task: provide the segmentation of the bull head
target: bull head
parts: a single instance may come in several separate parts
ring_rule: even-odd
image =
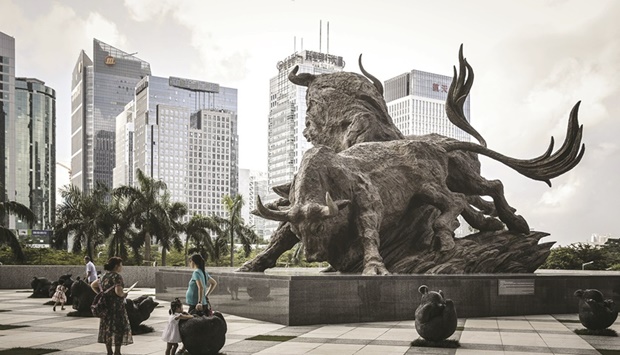
[[[289,222],[295,220],[297,215],[304,209],[298,208],[290,208],[287,210],[283,210],[268,208],[263,205],[259,196],[257,196],[257,201],[256,210],[252,211],[252,214],[262,217],[266,219],[285,222]],[[333,201],[329,192],[326,192],[326,205],[323,206],[319,205],[309,206],[309,209],[314,209],[319,208],[320,215],[324,217],[332,217],[337,215],[339,210],[347,206],[352,201],[348,200],[343,200]],[[305,213],[311,212],[307,208],[304,212]]]
[[[299,66],[296,65],[290,73],[289,72],[288,78],[291,82],[297,85],[308,87],[315,78],[316,80],[316,76],[312,74],[308,73],[302,73],[298,75],[297,76],[298,69],[299,71]]]

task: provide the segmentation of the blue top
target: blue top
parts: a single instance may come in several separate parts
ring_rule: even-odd
[[[192,276],[189,282],[188,287],[186,294],[186,304],[191,306],[195,306],[197,299],[198,287],[196,281],[199,280],[202,282],[204,288],[202,298],[202,304],[205,305],[207,304],[206,298],[207,284],[206,280],[209,278],[209,274],[205,272],[206,274],[206,278],[201,269],[195,269],[192,274]]]

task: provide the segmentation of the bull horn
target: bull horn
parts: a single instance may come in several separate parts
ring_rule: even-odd
[[[383,95],[384,91],[383,85],[382,85],[381,81],[369,73],[365,70],[362,64],[362,54],[360,54],[358,62],[359,62],[359,65],[360,69],[365,76],[371,80],[381,95]]]
[[[316,77],[315,75],[308,73],[302,73],[298,75],[297,74],[299,67],[297,64],[290,73],[289,72],[288,78],[291,82],[297,85],[308,87],[309,85]]]
[[[326,192],[326,205],[323,209],[323,214],[325,217],[329,217],[336,216],[338,213],[339,209],[337,205],[332,199],[329,192]]]
[[[260,196],[257,196],[256,210],[252,210],[252,214],[262,217],[266,219],[277,221],[284,221],[282,222],[288,221],[288,213],[285,211],[274,210],[266,208],[262,203]]]

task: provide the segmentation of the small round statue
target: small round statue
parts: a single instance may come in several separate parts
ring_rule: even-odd
[[[443,292],[440,290],[437,292],[433,291],[429,291],[427,285],[421,285],[418,290],[422,295],[421,302],[415,312],[415,326],[418,333],[421,337],[427,340],[436,342],[444,340],[451,336],[455,332],[457,325],[457,316],[454,304],[451,299],[445,299]]]
[[[583,326],[591,330],[599,330],[606,329],[614,323],[618,315],[618,311],[614,302],[612,299],[604,299],[603,295],[599,290],[593,289],[589,289],[583,290],[579,289],[575,291],[574,295],[579,298],[579,318]]]

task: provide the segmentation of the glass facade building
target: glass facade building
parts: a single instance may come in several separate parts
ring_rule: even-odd
[[[0,134],[0,148],[3,154],[2,166],[0,170],[0,183],[2,187],[2,201],[10,200],[18,202],[28,207],[34,212],[36,219],[32,229],[37,230],[52,229],[55,219],[55,163],[56,92],[42,81],[34,78],[15,78],[15,40],[10,36],[0,33],[0,120],[4,128]],[[8,228],[20,230],[20,234],[28,234],[29,225],[13,216],[9,216]]]
[[[115,165],[115,119],[124,109],[126,104],[134,98],[136,84],[151,73],[149,63],[94,38],[93,43],[93,60],[89,58],[83,50],[80,54],[72,74],[71,125],[72,154],[71,163],[71,183],[84,191],[89,191],[97,181],[111,187],[113,183],[113,169]]]
[[[277,64],[278,74],[270,80],[270,88],[268,126],[268,180],[269,192],[272,187],[287,183],[292,182],[294,175],[298,169],[304,152],[311,147],[303,135],[303,131],[305,127],[306,105],[306,94],[307,88],[303,86],[297,86],[288,80],[288,75],[295,66],[299,66],[299,73],[323,74],[343,71],[345,64],[343,57],[307,50],[292,54]],[[277,196],[270,191],[267,196],[263,198],[263,202],[275,200]],[[268,221],[266,229],[273,231],[277,226],[278,222]]]
[[[189,216],[196,214],[225,216],[221,201],[224,194],[235,195],[238,189],[237,89],[224,87],[215,83],[172,77],[168,78],[148,76],[137,83],[135,90],[135,98],[116,119],[118,147],[116,165],[114,172],[114,186],[131,183],[135,170],[140,169],[147,175],[165,182],[171,195],[171,200],[188,204]]]
[[[398,129],[405,135],[421,135],[434,133],[469,142],[470,136],[449,121],[445,111],[445,102],[452,77],[415,70],[410,71],[385,81],[385,97],[389,113]],[[464,104],[464,111],[466,118],[470,121],[470,97],[468,96]]]

